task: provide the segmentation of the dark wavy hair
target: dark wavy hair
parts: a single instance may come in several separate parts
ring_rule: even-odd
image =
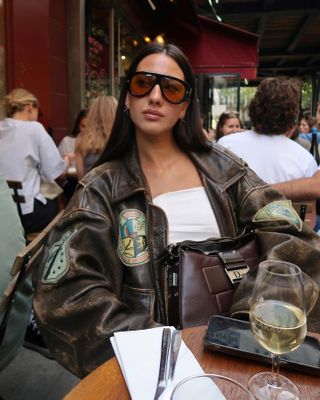
[[[294,78],[279,77],[275,78],[267,78],[261,81],[257,89],[256,93],[249,106],[249,115],[254,129],[257,133],[269,135],[280,135],[285,133],[296,125],[299,113],[299,109],[301,92],[301,81]]]
[[[82,119],[86,117],[87,117],[88,113],[88,109],[82,109],[78,114],[76,120],[75,120],[73,128],[71,133],[70,136],[75,137],[77,137],[80,132],[80,124]]]
[[[143,59],[152,54],[163,53],[172,58],[179,66],[184,74],[184,80],[191,86],[192,90],[190,102],[185,115],[183,123],[177,122],[173,129],[173,135],[179,147],[184,151],[198,151],[200,152],[207,151],[210,147],[204,136],[201,126],[199,104],[196,93],[195,80],[192,68],[187,58],[184,54],[177,46],[170,44],[151,43],[143,48],[136,56],[131,65],[128,71],[126,79],[121,89],[114,124],[107,144],[96,164],[99,165],[106,161],[116,159],[121,157],[133,146],[135,139],[135,127],[131,119],[129,114],[126,110],[125,101],[128,90],[128,80],[136,70],[138,65]]]
[[[216,129],[216,140],[220,140],[219,139],[224,136],[222,129],[228,119],[234,118],[238,119],[241,129],[243,129],[243,125],[241,119],[240,121],[239,113],[236,111],[232,111],[228,112],[224,112],[220,114],[217,124]]]

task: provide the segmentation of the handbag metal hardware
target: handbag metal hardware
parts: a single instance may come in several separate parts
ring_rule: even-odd
[[[232,284],[234,285],[240,282],[244,275],[249,271],[249,267],[247,265],[233,270],[227,270],[229,269],[225,268],[225,271]]]
[[[239,283],[245,274],[249,271],[249,267],[239,252],[235,250],[228,252],[219,252],[218,254],[220,259],[223,263],[225,267],[224,269],[228,277],[233,285]]]

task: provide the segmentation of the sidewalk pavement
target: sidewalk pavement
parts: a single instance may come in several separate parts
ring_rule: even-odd
[[[22,348],[17,356],[0,374],[0,397],[4,400],[62,400],[65,395],[79,382],[79,378],[68,371],[55,361],[48,359],[33,351]]]

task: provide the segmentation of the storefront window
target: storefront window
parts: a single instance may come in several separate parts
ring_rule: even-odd
[[[85,72],[85,92],[86,102],[88,103],[92,98],[102,94],[110,94],[110,88],[108,76],[110,78],[109,65],[109,30],[110,10],[100,1],[90,0],[86,2],[85,18],[86,16],[86,49]]]
[[[211,129],[215,129],[218,120],[221,113],[227,111],[239,111],[240,97],[240,74],[210,74],[206,75],[198,76],[198,89],[200,97],[200,101],[202,105],[202,109],[205,116],[205,127]]]
[[[122,18],[125,11],[121,9],[121,3],[105,0],[86,0],[85,5],[85,35],[86,39],[85,74],[85,89],[86,103],[88,104],[91,98],[95,97],[102,94],[118,97],[121,84],[127,70],[136,51],[145,44],[142,34],[138,34],[133,26],[130,26],[130,19],[126,19]]]

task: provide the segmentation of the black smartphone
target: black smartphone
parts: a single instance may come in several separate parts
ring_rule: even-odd
[[[206,333],[204,337],[204,346],[209,349],[227,354],[257,361],[261,361],[266,363],[271,364],[271,357],[270,352],[263,348],[256,340],[251,330],[249,322],[244,321],[219,315],[214,315],[210,319]],[[315,338],[310,336],[306,336],[305,340],[299,348],[289,353],[280,356],[280,367],[301,371],[312,374],[320,375],[320,342]]]

